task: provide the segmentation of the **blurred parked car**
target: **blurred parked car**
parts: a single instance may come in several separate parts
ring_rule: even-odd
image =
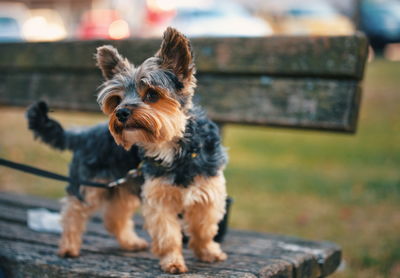
[[[29,11],[30,13],[30,17],[23,25],[23,34],[24,38],[28,41],[53,41],[65,39],[67,35],[67,32],[63,21],[61,17],[57,11],[50,9],[33,9]]]
[[[387,0],[389,1],[363,1],[361,7],[361,14],[360,21],[362,30],[366,33],[370,40],[371,45],[377,50],[383,49],[385,45],[389,43],[400,42],[400,1]]]
[[[177,15],[170,24],[175,27],[190,37],[207,36],[238,36],[242,37],[261,36],[265,36],[272,35],[273,31],[270,25],[262,19],[254,16],[243,7],[234,2],[220,0],[222,1],[212,1],[205,5],[190,5],[189,0],[188,3],[177,8]]]
[[[178,29],[186,35],[190,37],[209,36],[239,36],[243,37],[256,36],[267,36],[273,33],[271,26],[265,21],[252,15],[242,6],[234,2],[223,0],[194,0],[190,1],[180,0],[147,0],[148,25],[143,32],[143,36],[160,36],[167,26],[172,26]]]
[[[161,36],[166,27],[169,26],[172,19],[176,14],[176,10],[177,4],[176,0],[146,0],[143,9],[143,15],[144,15],[142,23],[140,27],[140,37],[157,37]]]
[[[27,19],[28,15],[28,10],[26,6],[20,3],[8,2],[2,2],[0,5],[0,42],[19,41],[23,40],[22,32],[22,28],[23,22]]]
[[[116,10],[108,10],[106,9],[102,10],[91,10],[84,13],[77,31],[77,38],[86,40],[95,39],[122,39],[126,38],[130,36],[130,31],[128,23],[124,20]]]
[[[0,16],[0,42],[16,41],[20,41],[22,40],[21,29],[20,25],[16,18],[11,17],[7,16]]]
[[[280,31],[285,34],[298,35],[348,35],[354,33],[355,28],[350,19],[340,13],[327,2],[314,2],[316,1],[306,2],[304,1],[300,4],[296,4],[288,8],[284,13],[283,19],[280,25]]]

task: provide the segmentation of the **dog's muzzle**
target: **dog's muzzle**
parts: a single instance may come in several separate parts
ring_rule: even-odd
[[[130,109],[126,108],[121,108],[116,111],[116,116],[121,123],[125,123],[131,114],[131,113]]]

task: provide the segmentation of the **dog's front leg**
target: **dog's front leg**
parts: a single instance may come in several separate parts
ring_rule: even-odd
[[[222,251],[219,244],[213,240],[218,231],[218,222],[223,218],[225,211],[225,203],[226,197],[225,180],[222,172],[214,177],[204,177],[198,176],[195,180],[194,184],[188,190],[185,195],[184,209],[185,213],[184,215],[185,221],[188,224],[187,231],[190,237],[189,245],[193,250],[195,254],[201,261],[209,262],[224,261],[228,256]]]
[[[154,254],[160,257],[160,265],[163,270],[170,273],[183,273],[188,271],[182,254],[182,238],[181,227],[176,215],[182,210],[181,194],[178,188],[165,183],[162,179],[153,179],[145,183],[142,194],[143,198],[143,205],[142,209],[146,227],[152,239],[152,250]]]

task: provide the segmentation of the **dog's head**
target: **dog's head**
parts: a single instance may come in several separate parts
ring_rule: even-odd
[[[109,116],[109,129],[116,142],[128,149],[134,144],[159,143],[168,142],[183,135],[187,117],[186,113],[192,104],[192,97],[196,82],[194,75],[195,71],[190,43],[186,37],[173,28],[168,28],[164,33],[160,48],[154,56],[149,58],[137,67],[121,56],[113,46],[103,46],[98,48],[96,56],[97,64],[101,70],[104,77],[106,79],[98,96],[98,102],[103,112]]]

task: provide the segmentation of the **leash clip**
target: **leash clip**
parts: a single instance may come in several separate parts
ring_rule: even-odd
[[[125,177],[118,179],[112,182],[107,185],[107,188],[112,188],[120,185],[127,182],[130,178],[137,178],[140,174],[139,170],[137,169],[131,169],[127,174]]]

